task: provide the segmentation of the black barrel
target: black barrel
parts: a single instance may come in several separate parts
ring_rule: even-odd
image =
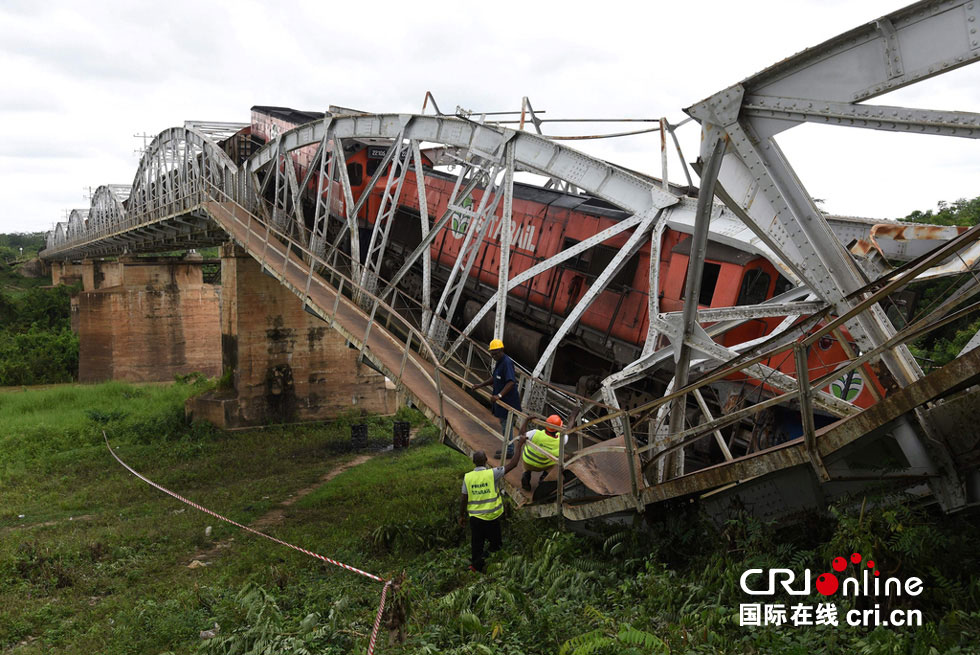
[[[395,449],[408,447],[410,438],[410,423],[406,421],[395,421],[393,424],[393,446]]]

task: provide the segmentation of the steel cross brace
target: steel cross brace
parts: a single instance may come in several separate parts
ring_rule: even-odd
[[[655,222],[663,217],[663,209],[652,207],[645,212],[639,224],[620,251],[614,256],[605,269],[596,279],[555,332],[531,374],[533,378],[540,378],[545,368],[552,360],[562,339],[575,325],[594,300],[605,288],[608,283],[620,270],[639,248]]]
[[[557,267],[564,262],[597,245],[627,230],[635,227],[643,222],[644,216],[640,214],[635,214],[596,234],[556,254],[509,279],[507,283],[507,292],[511,291],[534,277]],[[454,352],[463,344],[466,336],[470,335],[482,319],[496,306],[498,299],[495,294],[484,304],[470,322],[463,330],[461,335],[450,348],[449,352]],[[670,211],[668,207],[664,212]]]
[[[405,178],[410,165],[403,134],[399,134],[392,148],[392,161],[376,217],[373,231],[369,242],[367,254],[361,273],[360,287],[372,294],[376,291],[377,281],[380,276],[383,258],[391,228],[398,205]],[[360,255],[356,253],[351,254],[355,257]]]
[[[452,318],[470,271],[492,221],[492,217],[501,198],[496,181],[501,167],[498,163],[490,176],[491,184],[484,189],[478,209],[467,225],[467,232],[442,293],[434,308],[435,316],[444,316],[447,322]],[[433,320],[428,336],[434,340],[437,336],[435,330],[438,322]],[[490,196],[494,196],[493,202],[487,207]],[[440,346],[445,335],[439,335]]]

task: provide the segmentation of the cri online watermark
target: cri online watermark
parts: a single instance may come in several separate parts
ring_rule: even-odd
[[[740,585],[744,593],[753,596],[773,596],[781,586],[782,592],[791,596],[807,596],[811,594],[811,580],[817,592],[825,597],[838,597],[917,596],[923,592],[923,581],[917,577],[902,579],[895,577],[882,578],[873,560],[869,559],[862,564],[863,556],[854,552],[849,559],[835,557],[831,565],[834,572],[823,573],[813,578],[809,569],[805,569],[799,581],[793,570],[783,568],[767,569],[748,569],[741,576]],[[840,625],[842,619],[847,625],[868,627],[885,626],[922,626],[922,612],[916,609],[881,610],[880,603],[869,609],[852,609],[839,613],[836,601],[812,604],[746,603],[740,605],[740,626],[785,625],[801,626],[818,625]],[[850,564],[855,567],[857,575],[840,578]]]

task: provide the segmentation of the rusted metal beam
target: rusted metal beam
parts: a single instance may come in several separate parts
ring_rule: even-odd
[[[820,429],[815,434],[817,451],[824,460],[845,446],[874,433],[901,416],[956,389],[980,382],[980,349],[976,349],[952,361],[942,368],[899,390],[865,411]],[[641,502],[648,504],[700,493],[791,467],[810,464],[802,437],[773,448],[703,469],[643,490],[640,495]],[[609,498],[584,505],[565,504],[564,514],[567,519],[578,520],[630,510],[632,500],[627,496]]]

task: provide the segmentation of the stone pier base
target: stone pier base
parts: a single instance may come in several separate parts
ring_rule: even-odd
[[[358,361],[358,351],[349,348],[343,338],[319,319],[305,311],[299,299],[274,278],[262,272],[260,265],[242,250],[227,243],[222,249],[221,343],[220,348],[222,370],[231,372],[225,388],[188,401],[187,412],[192,418],[206,420],[224,428],[330,419],[348,410],[360,408],[373,413],[393,413],[398,407],[393,385],[377,372]]]
[[[220,374],[220,360],[216,353],[220,347],[220,287],[202,283],[202,257],[193,255],[186,258],[121,258],[117,261],[86,260],[72,270],[59,267],[59,278],[80,276],[84,289],[73,303],[73,327],[77,326],[80,343],[79,362],[79,382],[121,380],[133,382],[172,381],[176,375],[197,371],[211,377]]]

